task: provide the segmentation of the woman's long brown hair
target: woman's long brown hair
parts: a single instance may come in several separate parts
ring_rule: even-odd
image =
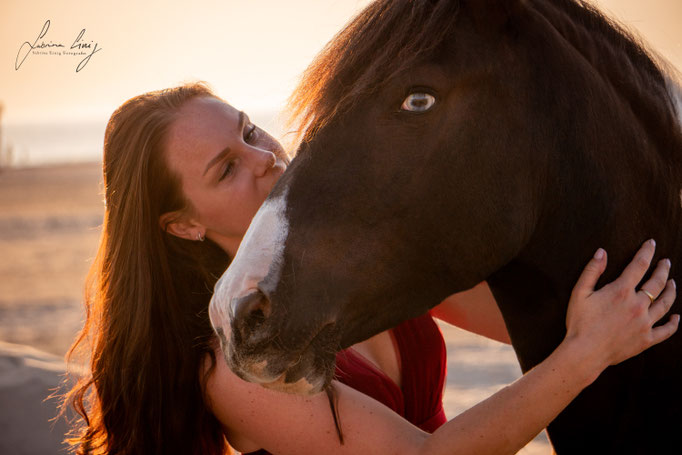
[[[106,128],[104,143],[103,176],[106,205],[99,248],[85,283],[86,320],[82,331],[66,356],[71,363],[83,355],[91,368],[65,396],[64,405],[71,404],[82,417],[82,425],[74,429],[69,440],[79,454],[171,454],[222,454],[229,451],[218,421],[208,410],[203,390],[206,376],[201,374],[203,362],[208,358],[215,365],[213,333],[207,311],[214,284],[230,261],[227,255],[212,241],[196,242],[175,238],[159,226],[159,217],[165,213],[192,209],[182,193],[179,178],[168,170],[163,153],[165,137],[181,106],[189,99],[199,96],[215,96],[204,83],[189,83],[175,88],[147,93],[128,100],[113,113]]]

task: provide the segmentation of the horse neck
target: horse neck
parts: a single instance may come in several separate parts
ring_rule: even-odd
[[[612,281],[618,277],[641,244],[648,238],[656,238],[657,248],[652,264],[664,257],[670,258],[673,264],[670,276],[682,283],[682,209],[680,172],[673,173],[667,172],[664,160],[652,150],[647,150],[648,159],[634,159],[631,154],[629,161],[618,161],[616,156],[600,156],[601,160],[592,163],[592,175],[583,168],[556,167],[562,174],[550,177],[544,192],[546,197],[541,207],[537,225],[530,239],[513,260],[488,278],[489,283],[505,317],[516,350],[525,371],[545,357],[560,342],[565,326],[565,310],[573,288],[580,274],[598,247],[604,248],[608,254],[608,266],[597,287]],[[671,311],[679,313],[682,309],[682,303],[676,302]],[[658,176],[647,180],[646,175]]]
[[[550,152],[547,181],[536,231],[517,259],[547,271],[549,278],[562,287],[573,286],[577,275],[597,247],[605,247],[611,266],[604,277],[615,276],[629,260],[641,242],[653,236],[658,242],[657,256],[682,261],[682,90],[663,60],[658,57],[656,64],[625,33],[614,28],[596,12],[584,8],[571,0],[554,1],[534,0],[533,5],[546,21],[538,21],[538,32],[549,38],[544,55],[535,45],[529,55],[539,67],[546,68],[535,82],[534,96],[545,97],[547,110],[538,116],[537,130],[558,131],[558,135],[544,144]],[[577,60],[568,69],[566,61],[572,58]]]
[[[652,237],[658,242],[653,264],[662,257],[669,257],[675,265],[670,276],[682,281],[682,174],[678,169],[672,173],[661,156],[647,157],[625,161],[598,162],[592,169],[601,169],[601,174],[582,174],[578,171],[565,172],[562,179],[552,178],[545,194],[550,195],[542,208],[538,223],[532,237],[516,259],[530,270],[540,271],[560,295],[568,295],[582,269],[599,246],[607,250],[609,267],[602,278],[603,282],[611,281],[618,276],[643,241]]]

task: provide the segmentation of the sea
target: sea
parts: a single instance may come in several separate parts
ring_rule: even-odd
[[[58,164],[102,161],[104,134],[108,118],[102,119],[88,119],[84,120],[58,119],[43,121],[4,122],[0,124],[0,167],[29,167]],[[252,121],[278,139],[282,138],[281,122],[275,109],[266,109],[260,111],[248,112]]]
[[[106,125],[106,121],[66,121],[57,119],[49,122],[33,122],[11,123],[2,125],[0,148],[0,165],[7,167],[28,167],[44,165],[93,161],[101,161],[104,133]]]

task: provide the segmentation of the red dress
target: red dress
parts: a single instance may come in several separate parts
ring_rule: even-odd
[[[447,421],[442,404],[442,397],[446,374],[446,350],[441,331],[428,313],[419,317],[406,321],[391,330],[399,357],[402,387],[398,387],[394,381],[353,349],[347,349],[338,353],[336,357],[336,379],[341,382],[373,398],[387,406],[416,426],[430,433]],[[261,450],[244,455],[262,455],[270,453]]]

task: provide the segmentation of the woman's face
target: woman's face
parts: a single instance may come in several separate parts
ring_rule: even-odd
[[[280,144],[264,131],[255,126],[244,113],[216,98],[205,96],[191,99],[179,111],[178,117],[171,126],[167,139],[166,156],[167,165],[180,177],[184,194],[195,209],[182,216],[180,220],[168,226],[170,232],[181,237],[195,240],[199,233],[217,243],[227,252],[233,256],[253,217],[278,179],[285,170],[284,152]]]

